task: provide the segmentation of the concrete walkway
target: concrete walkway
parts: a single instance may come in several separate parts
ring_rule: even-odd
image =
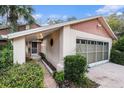
[[[47,88],[57,88],[57,85],[51,74],[50,74],[42,62],[39,62],[41,65],[44,71],[44,87]]]
[[[88,73],[87,76],[92,80],[101,85],[99,86],[102,88],[123,88],[124,86],[124,66],[115,64],[113,63],[105,63],[107,64],[102,64],[98,66],[90,68]]]

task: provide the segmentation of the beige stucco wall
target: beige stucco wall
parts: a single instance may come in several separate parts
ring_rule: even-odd
[[[48,36],[47,37],[43,42],[43,44],[41,44],[41,51],[46,54],[46,56],[49,62],[50,61],[57,69],[57,71],[63,70],[64,66],[64,57],[68,55],[71,55],[76,53],[76,39],[77,39],[81,38],[79,39],[93,40],[100,41],[109,42],[109,53],[110,55],[110,51],[112,44],[112,39],[109,37],[101,36],[94,34],[88,33],[84,31],[82,31],[75,29],[71,28],[68,24],[68,26],[64,26],[61,30],[57,31],[55,31]],[[25,37],[19,37],[21,38],[16,38],[13,40],[14,54],[14,63],[18,62],[20,64],[24,63],[26,59],[25,55],[26,55],[25,41]],[[50,40],[53,39],[53,46],[50,45]]]
[[[43,52],[46,52],[46,57],[48,61],[50,61],[57,69],[57,65],[59,62],[59,42],[60,44],[59,39],[59,31],[56,31],[52,33],[46,38],[47,39],[43,42],[45,43],[44,46],[46,43],[46,50],[43,49]],[[50,45],[50,40],[53,39],[53,46]],[[42,48],[41,49],[42,51]]]
[[[60,43],[61,41],[60,46],[60,51],[59,64],[57,65],[58,69],[58,70],[62,70],[64,67],[64,60],[63,60],[65,56],[70,55],[72,55],[76,53],[76,39],[77,39],[81,38],[79,39],[93,40],[107,42],[109,43],[109,58],[110,56],[110,51],[112,44],[112,39],[108,37],[101,36],[93,34],[92,34],[85,32],[77,30],[74,29],[69,26],[65,26],[63,29],[63,30],[60,31]]]
[[[14,57],[13,55],[14,59],[14,63],[18,63],[21,64],[25,63],[26,59],[26,55],[25,57],[26,53],[24,52],[26,52],[25,48],[26,50],[25,45],[25,37],[18,37],[20,38],[15,38],[13,41],[13,53]]]
[[[44,39],[42,43],[41,44],[41,52],[45,54],[46,54],[46,45],[47,39]]]

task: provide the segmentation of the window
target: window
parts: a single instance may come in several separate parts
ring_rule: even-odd
[[[87,58],[88,63],[91,63],[96,61],[96,57],[95,59],[96,53],[96,49],[95,45],[96,47],[95,43],[97,42],[88,40],[87,48],[88,58],[87,56],[88,60]]]
[[[109,52],[108,48],[108,46],[109,48],[108,43],[104,43],[104,60],[108,59],[108,50]]]
[[[109,59],[108,58],[108,47],[109,49],[108,44],[107,42],[93,41],[89,40],[77,39],[76,42],[77,43],[76,48],[76,52],[82,55],[87,58],[87,61],[89,64],[95,62],[105,60]]]
[[[99,61],[103,60],[103,42],[97,42],[97,52],[96,50],[97,54],[97,61]]]
[[[37,53],[37,42],[32,42],[32,54],[35,53]]]
[[[77,44],[76,49],[77,53],[81,54],[85,57],[87,57],[87,45],[86,44],[87,42],[88,41],[84,40],[77,39]]]

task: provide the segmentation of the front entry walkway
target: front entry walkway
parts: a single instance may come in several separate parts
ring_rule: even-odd
[[[115,64],[113,63],[105,63],[107,64],[102,64],[98,66],[90,68],[89,67],[89,71],[87,75],[89,78],[99,84],[100,84],[100,87],[105,88],[123,88],[124,86],[124,66]]]
[[[44,87],[47,88],[57,88],[57,85],[51,74],[49,73],[47,69],[41,61],[38,62],[41,64],[41,65],[43,69],[44,73]]]

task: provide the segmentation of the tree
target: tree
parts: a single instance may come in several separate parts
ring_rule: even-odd
[[[56,24],[66,22],[76,20],[77,18],[73,16],[72,16],[70,17],[69,17],[66,19],[65,20],[63,19],[51,17],[47,19],[47,24],[52,25],[52,24]]]
[[[69,17],[68,16],[67,21],[69,21],[77,20],[77,18],[73,16]]]
[[[124,13],[121,15],[119,15],[113,14],[107,17],[107,20],[110,26],[114,32],[124,32]]]
[[[121,22],[116,14],[114,14],[110,15],[107,19],[108,23],[114,32],[121,32]]]
[[[56,18],[48,18],[47,20],[47,24],[51,25],[60,23],[64,22],[64,20]]]
[[[18,24],[18,21],[22,18],[28,23],[34,23],[35,21],[33,17],[32,16],[33,9],[32,6],[22,5],[1,5],[0,8],[0,16],[5,17],[7,21],[6,22],[10,28],[10,31],[13,32],[17,31],[18,27],[17,29],[18,25],[17,27]]]

